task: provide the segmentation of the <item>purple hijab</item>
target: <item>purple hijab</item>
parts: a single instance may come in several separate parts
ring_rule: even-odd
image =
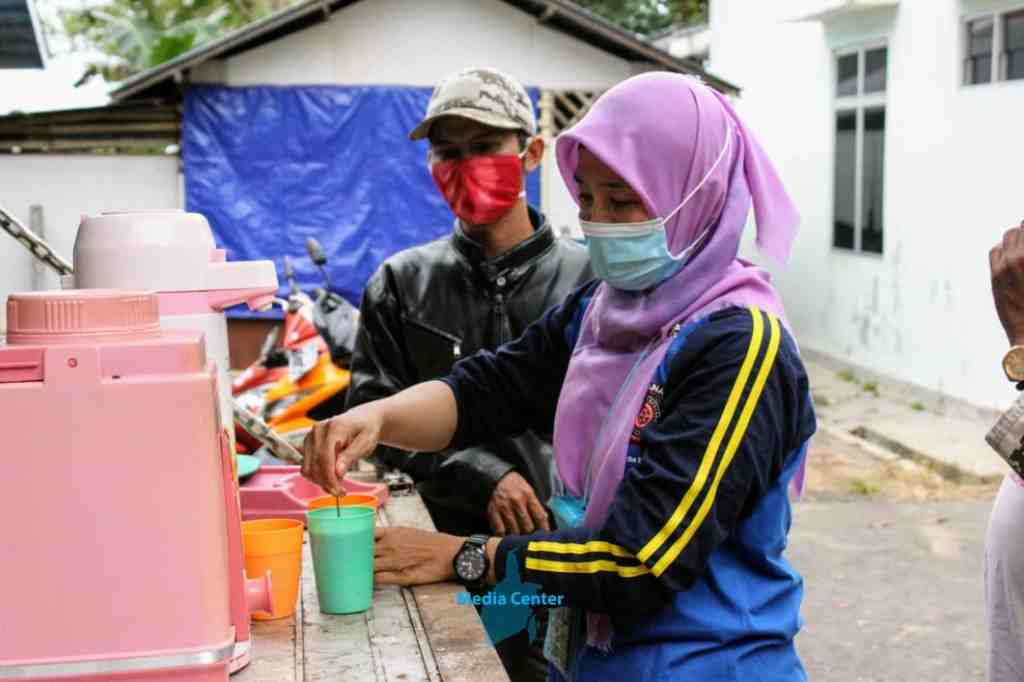
[[[775,315],[785,324],[784,309],[765,271],[737,257],[741,237],[752,205],[757,226],[757,243],[761,251],[782,265],[788,258],[798,223],[798,215],[766,153],[723,96],[691,77],[657,71],[630,78],[607,91],[578,124],[559,137],[555,146],[559,169],[573,197],[579,202],[574,177],[581,145],[620,176],[639,194],[651,216],[667,217],[696,187],[700,186],[683,208],[666,225],[668,249],[678,255],[710,226],[704,245],[678,273],[650,291],[633,294],[600,284],[587,311],[558,402],[554,435],[555,460],[560,477],[569,492],[586,500],[585,527],[601,528],[623,476],[630,435],[653,377],[670,344],[673,325],[686,324],[727,306],[754,306]],[[607,617],[588,614],[588,644],[609,649],[612,625]]]

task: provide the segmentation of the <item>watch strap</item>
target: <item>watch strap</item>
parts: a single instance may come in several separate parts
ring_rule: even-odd
[[[483,534],[473,534],[467,538],[466,542],[472,544],[481,548],[485,548],[490,536]]]

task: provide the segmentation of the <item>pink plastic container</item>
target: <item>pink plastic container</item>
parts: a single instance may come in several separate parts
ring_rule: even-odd
[[[0,346],[0,426],[7,454],[0,517],[7,520],[0,602],[6,627],[0,641],[0,678],[100,681],[226,680],[239,636],[248,637],[248,603],[266,597],[267,581],[256,580],[250,597],[243,576],[238,509],[234,504],[229,455],[219,422],[214,364],[208,361],[200,333],[160,331],[156,295],[137,292],[90,290],[11,295],[7,305],[7,345]]]

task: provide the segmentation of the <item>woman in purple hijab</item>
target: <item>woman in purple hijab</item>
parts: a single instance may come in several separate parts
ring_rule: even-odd
[[[466,446],[498,434],[553,429],[560,493],[548,502],[558,530],[525,536],[460,538],[399,528],[378,530],[375,565],[377,583],[413,584],[457,579],[473,591],[524,583],[554,603],[544,648],[551,680],[672,679],[797,682],[807,679],[792,642],[800,626],[801,579],[783,555],[790,523],[789,486],[801,487],[806,446],[816,427],[806,373],[767,273],[738,257],[739,243],[752,209],[760,251],[782,264],[789,254],[799,218],[768,157],[724,97],[690,77],[651,72],[620,83],[598,99],[582,121],[557,140],[559,169],[576,202],[597,278],[495,353],[481,353],[458,363],[451,374],[317,425],[306,441],[304,474],[333,491],[351,463],[370,454],[378,442],[420,451]]]

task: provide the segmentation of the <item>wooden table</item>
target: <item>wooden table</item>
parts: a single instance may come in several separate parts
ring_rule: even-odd
[[[307,682],[335,680],[415,682],[508,681],[498,655],[490,643],[474,607],[457,603],[456,596],[462,586],[448,583],[407,588],[377,587],[371,609],[364,614],[330,615],[319,612],[310,550],[308,540],[303,547],[302,584],[295,617],[253,623],[254,655],[251,665],[231,678],[235,682]],[[408,526],[434,530],[433,524],[418,495],[392,497],[378,517],[378,524]]]

